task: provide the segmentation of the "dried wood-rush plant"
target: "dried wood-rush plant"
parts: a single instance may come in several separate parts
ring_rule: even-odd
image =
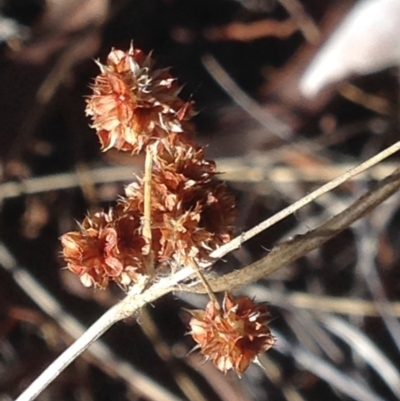
[[[84,286],[104,289],[114,281],[126,294],[125,298],[109,310],[55,361],[38,378],[17,400],[32,400],[72,361],[116,322],[133,315],[145,305],[172,291],[189,291],[209,294],[210,300],[205,310],[191,310],[190,333],[202,354],[224,373],[231,369],[240,376],[252,362],[257,361],[257,356],[273,347],[275,339],[268,325],[269,312],[266,306],[244,296],[237,297],[230,292],[235,288],[253,282],[314,249],[336,235],[400,188],[400,174],[399,170],[379,184],[347,209],[316,229],[277,246],[263,259],[242,269],[217,278],[207,278],[207,272],[217,260],[249,239],[328,191],[334,188],[399,150],[399,142],[340,177],[330,182],[237,238],[232,239],[236,214],[234,198],[224,183],[219,180],[215,163],[205,158],[204,149],[196,144],[193,139],[195,129],[190,120],[194,113],[192,101],[186,102],[179,98],[180,86],[167,69],[155,69],[153,58],[132,46],[127,51],[112,50],[105,64],[98,63],[100,71],[92,86],[92,93],[87,100],[86,114],[90,116],[103,150],[116,149],[134,154],[145,152],[144,174],[126,187],[124,196],[120,197],[112,208],[86,216],[76,231],[65,233],[61,238],[67,268],[77,275]],[[188,284],[187,279],[196,274],[199,284]],[[224,292],[221,302],[214,292]]]

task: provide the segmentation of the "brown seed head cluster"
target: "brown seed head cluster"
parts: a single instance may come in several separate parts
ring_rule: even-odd
[[[172,135],[167,139],[160,140],[152,146],[155,156],[155,162],[152,179],[151,204],[152,228],[152,237],[159,239],[153,246],[158,262],[173,260],[179,264],[188,264],[193,257],[200,265],[210,262],[209,256],[210,252],[231,239],[236,215],[233,196],[229,194],[226,186],[215,178],[215,162],[205,160],[203,149],[187,142],[179,141],[177,135]],[[143,197],[144,187],[143,182],[130,184],[126,190],[126,211],[138,210],[143,212],[144,201]]]
[[[216,178],[215,162],[205,159],[204,150],[192,142],[193,127],[188,120],[193,114],[191,104],[183,101],[178,96],[180,89],[176,81],[167,70],[155,70],[152,58],[132,46],[128,51],[112,50],[105,65],[99,64],[101,72],[95,79],[92,87],[93,93],[87,101],[86,112],[91,118],[104,151],[113,148],[137,153],[143,150],[152,155],[150,210],[151,237],[142,235],[146,202],[144,177],[126,187],[126,193],[110,211],[98,213],[87,217],[81,225],[79,230],[62,235],[63,254],[68,268],[79,276],[84,285],[105,288],[111,280],[125,289],[140,281],[155,269],[168,265],[179,266],[194,261],[201,265],[210,263],[209,253],[232,238],[235,215],[234,198],[229,194],[226,186]],[[150,253],[154,263],[154,269],[148,269]]]
[[[224,373],[232,368],[239,376],[247,369],[249,365],[259,354],[268,350],[274,345],[275,339],[267,325],[268,313],[265,304],[257,304],[247,297],[239,297],[235,299],[226,292],[223,302],[222,311],[218,309],[213,301],[209,302],[205,311],[201,310],[189,311],[193,316],[190,322],[191,333],[198,346],[207,359],[211,359],[217,368]]]
[[[148,144],[157,141],[160,137],[164,137],[173,132],[181,133],[190,131],[192,127],[187,121],[193,114],[191,103],[185,102],[178,97],[180,90],[177,82],[166,69],[154,69],[154,62],[150,55],[146,56],[142,51],[131,47],[127,53],[121,50],[112,50],[108,57],[105,65],[98,63],[102,73],[96,77],[92,87],[93,93],[87,100],[86,114],[92,118],[92,127],[96,129],[99,138],[104,151],[111,148],[138,153]]]
[[[126,213],[117,213],[118,209],[107,212],[99,212],[90,217],[86,217],[80,227],[80,231],[66,233],[61,238],[65,258],[71,271],[79,276],[82,283],[88,287],[92,285],[102,289],[106,288],[110,281],[114,281],[124,288],[133,283],[138,282],[145,273],[142,250],[146,245],[146,241],[140,233],[140,221],[137,216]]]

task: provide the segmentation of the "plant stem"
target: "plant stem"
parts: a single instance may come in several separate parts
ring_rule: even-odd
[[[295,212],[304,206],[312,202],[317,198],[330,191],[359,174],[365,171],[381,161],[392,155],[400,150],[400,140],[378,154],[359,165],[353,168],[337,178],[320,187],[316,190],[287,207],[236,238],[212,252],[210,256],[216,258],[220,258],[232,251],[239,248],[242,244]]]
[[[185,277],[180,271],[176,275],[159,281],[143,293],[134,295],[130,293],[121,301],[106,312],[91,326],[86,331],[83,335],[79,338],[42,372],[42,374],[14,401],[32,401],[70,364],[86,349],[104,333],[115,323],[131,316],[137,311],[145,305],[154,301],[164,295],[172,291],[175,285]],[[192,268],[189,272],[193,273]]]
[[[241,269],[217,278],[210,278],[208,282],[213,291],[217,292],[229,290],[249,284],[258,280],[270,274],[283,266],[287,265],[320,246],[347,228],[353,223],[364,216],[374,208],[400,189],[400,167],[391,175],[385,179],[343,211],[333,217],[325,223],[317,228],[303,235],[299,235],[273,248],[271,252],[265,257]],[[204,293],[204,287],[200,284],[193,286],[179,286],[179,290],[200,293]]]
[[[112,307],[105,313],[80,337],[68,348],[47,368],[40,375],[15,401],[30,401],[35,399],[60,373],[72,362],[92,343],[97,339],[115,323],[123,318],[121,313],[123,304],[122,302]]]
[[[148,254],[146,266],[147,273],[151,278],[154,274],[154,257],[152,249],[152,243],[151,220],[151,196],[152,178],[153,156],[151,151],[149,147],[147,147],[146,152],[145,164],[144,179],[144,209],[143,224],[142,233],[148,242]]]
[[[204,288],[210,299],[214,304],[217,310],[220,311],[221,307],[214,293],[209,284],[200,267],[195,259],[192,259],[191,264],[191,265],[196,273],[201,283],[201,284]]]

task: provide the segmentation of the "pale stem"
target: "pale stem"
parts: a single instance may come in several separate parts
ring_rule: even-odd
[[[210,299],[218,310],[221,310],[221,307],[212,289],[203,273],[201,268],[198,264],[194,257],[191,261],[191,266],[197,275],[199,279]]]
[[[151,198],[152,178],[153,156],[151,150],[147,146],[146,153],[145,163],[144,180],[144,212],[143,221],[142,234],[147,240],[149,245],[148,258],[146,265],[147,273],[151,278],[154,274],[154,257],[153,252],[151,246],[152,242],[151,221]]]
[[[391,175],[386,178],[356,201],[349,207],[337,214],[325,223],[305,234],[299,235],[276,246],[263,258],[243,268],[224,275],[223,276],[210,278],[208,282],[213,291],[217,292],[231,290],[241,287],[259,280],[270,274],[283,266],[287,266],[309,252],[317,248],[346,229],[353,223],[363,217],[374,208],[400,189],[400,167]],[[194,286],[190,285],[180,285],[178,289],[190,292],[204,293],[204,288],[200,283]]]
[[[115,323],[123,318],[121,317],[121,313],[123,306],[122,302],[112,307],[105,313],[90,327],[86,330],[84,334],[80,337],[68,348],[47,368],[37,378],[15,401],[29,401],[33,400],[71,363],[91,344],[96,340]]]
[[[232,251],[239,248],[242,244],[295,212],[324,194],[330,191],[359,174],[365,171],[381,161],[392,155],[400,150],[400,140],[394,144],[378,154],[359,165],[351,169],[342,175],[326,184],[282,210],[236,238],[212,252],[210,256],[214,258],[220,258]]]
[[[170,292],[177,283],[182,280],[182,275],[179,271],[175,276],[159,281],[146,291],[140,294],[129,294],[122,300],[107,311],[91,326],[86,330],[84,334],[80,337],[43,371],[41,375],[14,401],[32,401],[68,366],[86,349],[115,323],[131,316],[143,306],[153,301]]]

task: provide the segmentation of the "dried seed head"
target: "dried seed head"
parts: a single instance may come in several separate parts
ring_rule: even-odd
[[[161,241],[160,259],[165,260],[172,258],[183,264],[188,264],[193,257],[199,265],[208,264],[211,260],[210,253],[219,246],[229,241],[233,235],[233,226],[236,216],[234,197],[228,194],[227,187],[223,183],[213,180],[202,184],[193,186],[177,194],[173,209],[162,214],[163,219]]]
[[[187,188],[192,184],[199,184],[208,181],[216,175],[216,166],[214,161],[205,159],[204,152],[204,148],[198,146],[194,143],[185,135],[172,133],[168,137],[158,141],[152,145],[151,150],[154,156],[154,169],[159,171],[168,172],[175,176],[182,175],[181,182],[182,180]]]
[[[217,368],[224,373],[232,369],[239,375],[244,372],[257,355],[270,349],[275,344],[275,339],[267,325],[268,312],[266,306],[262,304],[257,304],[247,297],[239,297],[235,299],[226,292],[223,302],[222,311],[219,311],[214,302],[210,300],[205,311],[199,310],[190,311],[192,317],[190,323],[191,331],[190,333],[207,359],[211,359]]]
[[[152,245],[157,261],[162,262],[171,260],[179,264],[186,264],[194,258],[200,265],[211,261],[209,255],[211,251],[230,240],[233,234],[233,226],[236,216],[234,197],[228,194],[227,187],[219,181],[211,178],[215,175],[215,164],[204,159],[203,150],[188,143],[175,142],[172,138],[172,142],[160,141],[153,145],[155,164],[152,175],[151,196],[151,221],[153,241]],[[144,183],[140,181],[128,186],[126,190],[126,199],[122,200],[123,206],[126,211],[137,211],[143,214],[144,204],[143,194]]]
[[[93,93],[87,100],[86,114],[92,117],[92,127],[96,129],[99,138],[104,151],[114,147],[118,149],[138,153],[148,144],[173,132],[191,131],[192,127],[187,121],[193,114],[191,102],[186,103],[178,97],[180,89],[176,81],[166,69],[153,69],[154,62],[150,56],[145,56],[143,52],[132,47],[128,51],[112,50],[105,65],[99,64],[101,72],[96,78],[92,87]]]
[[[79,231],[66,233],[61,238],[63,249],[63,255],[67,263],[68,269],[80,276],[81,282],[88,287],[93,285],[102,289],[106,288],[111,280],[125,288],[141,279],[145,274],[142,251],[146,244],[146,240],[139,234],[140,220],[132,214],[126,214],[119,216],[111,211],[108,213],[100,212],[85,218]]]

